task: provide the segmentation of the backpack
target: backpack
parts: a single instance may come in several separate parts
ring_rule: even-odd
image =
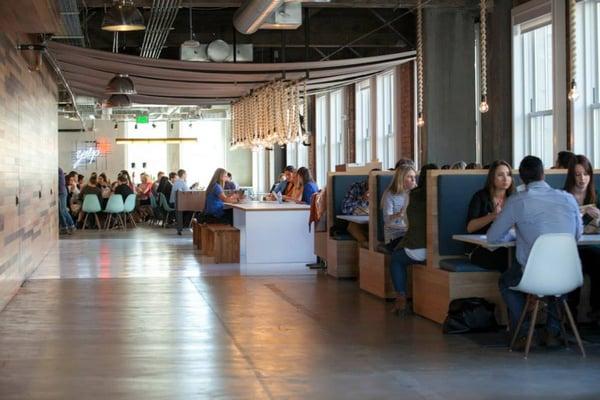
[[[448,314],[443,324],[443,332],[446,334],[453,334],[471,332],[486,332],[498,330],[498,325],[495,316],[495,305],[482,298],[472,297],[473,298],[455,299],[450,302]]]

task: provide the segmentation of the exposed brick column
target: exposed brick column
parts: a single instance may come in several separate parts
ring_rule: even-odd
[[[344,114],[346,119],[345,130],[345,137],[346,141],[345,145],[346,151],[346,163],[354,163],[356,159],[355,154],[355,123],[356,119],[355,100],[355,95],[356,91],[355,84],[345,86],[344,97]]]
[[[411,61],[398,66],[396,70],[396,97],[396,159],[404,158],[415,159],[415,134],[414,129],[415,123],[414,119],[415,115],[415,111],[414,107],[415,103],[414,90],[415,81],[414,72],[415,63]]]

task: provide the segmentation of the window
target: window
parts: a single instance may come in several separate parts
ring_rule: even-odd
[[[328,95],[321,95],[316,98],[316,135],[315,139],[316,143],[316,178],[317,184],[321,187],[326,186],[328,167],[329,169],[328,144],[328,133],[329,118]]]
[[[265,156],[266,150],[260,148],[252,151],[252,157],[253,179],[253,188],[256,194],[262,193],[266,193],[271,187],[266,187],[268,184],[267,179],[267,175],[266,154]]]
[[[343,106],[343,90],[339,90],[329,94],[330,112],[330,163],[329,170],[334,172],[336,164],[337,165],[345,163],[344,119]]]
[[[198,142],[194,143],[183,143],[179,145],[180,167],[186,170],[187,174],[187,181],[189,185],[197,182],[200,187],[207,187],[214,172],[218,168],[226,168],[225,155],[226,150],[224,126],[222,121],[203,120],[195,123],[190,126],[188,122],[180,122],[179,127],[180,137],[194,137],[198,138]]]
[[[513,42],[514,62],[513,68],[514,116],[514,163],[517,164],[525,155],[532,154],[541,158],[546,166],[553,165],[555,151],[554,146],[553,117],[553,34],[550,13],[525,21],[515,26]]]
[[[304,166],[304,167],[308,167],[308,148],[301,143],[303,142],[295,142],[287,144],[286,157],[286,161],[287,165],[291,165],[297,168]]]
[[[131,168],[132,172],[135,172],[135,180],[139,182],[139,176],[141,172],[147,172],[154,179],[159,171],[167,172],[167,144],[163,143],[139,144],[127,144],[127,166]],[[137,124],[134,122],[128,122],[126,126],[127,137],[134,138],[163,138],[167,137],[167,126],[166,122],[155,122],[156,128],[153,128],[151,124]],[[135,167],[131,167],[132,163],[135,163]]]
[[[395,164],[395,137],[394,114],[394,76],[392,71],[383,75],[377,76],[377,157],[382,163],[383,168],[393,168]]]
[[[358,84],[357,83],[356,100],[356,163],[365,163],[371,161],[371,138],[370,127],[371,113],[370,84],[369,79]]]
[[[585,154],[596,168],[600,168],[600,63],[600,0],[585,0],[577,3],[577,65],[577,73],[576,80],[578,85],[579,97],[574,104],[574,151],[578,154]]]

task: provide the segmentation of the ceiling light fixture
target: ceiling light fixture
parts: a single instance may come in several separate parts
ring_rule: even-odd
[[[422,1],[418,0],[417,11],[417,47],[416,51],[417,73],[417,85],[418,89],[417,98],[417,126],[420,128],[424,126],[425,122],[423,114],[424,79],[423,58],[423,36],[422,31],[423,27],[422,6]]]
[[[118,128],[118,124],[116,121],[114,125],[114,130],[117,130]]]
[[[105,89],[105,94],[115,94],[134,95],[137,93],[133,82],[128,74],[116,74],[108,83]]]
[[[107,31],[118,32],[137,31],[146,29],[143,16],[140,11],[136,8],[131,0],[118,0],[105,12],[101,29]]]
[[[112,94],[103,104],[103,108],[124,107],[128,107],[132,104],[128,96],[123,94]]]
[[[196,143],[198,138],[116,138],[115,140],[116,144],[145,144],[164,143],[171,144],[192,143]]]
[[[479,106],[479,110],[482,114],[489,112],[489,105],[487,101],[487,13],[486,0],[481,0],[480,3],[480,69],[481,91],[481,102]]]

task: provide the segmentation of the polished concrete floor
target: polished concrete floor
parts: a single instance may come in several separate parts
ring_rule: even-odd
[[[179,238],[171,230],[142,228],[124,233],[80,232],[61,241],[58,248],[50,254],[0,315],[0,399],[390,399],[600,399],[600,346],[588,345],[588,358],[582,359],[574,348],[554,351],[537,350],[525,361],[519,353],[509,353],[502,347],[484,347],[462,336],[443,336],[440,326],[418,317],[400,319],[388,313],[385,303],[359,290],[356,282],[335,280],[308,270],[303,265],[217,265],[193,252],[189,233]]]

